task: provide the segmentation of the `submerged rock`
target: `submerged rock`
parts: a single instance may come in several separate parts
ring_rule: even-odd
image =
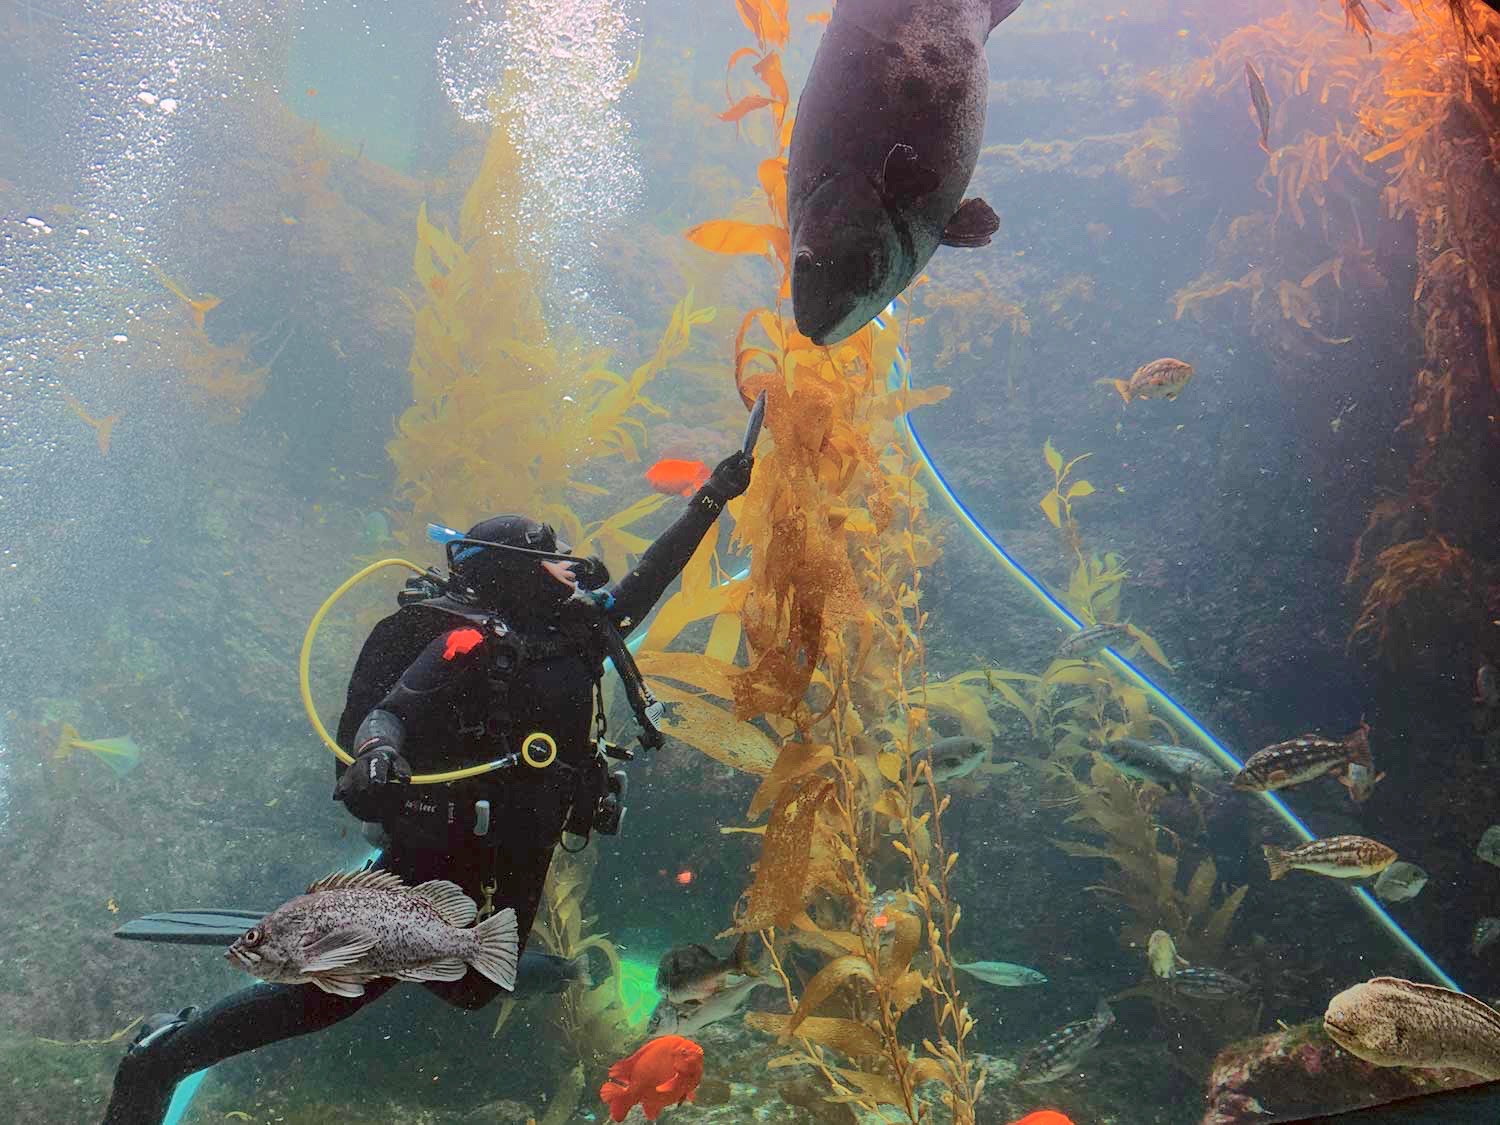
[[[1334,1044],[1316,1022],[1236,1043],[1224,1049],[1215,1061],[1207,1086],[1208,1108],[1201,1125],[1249,1125],[1364,1107],[1443,1089],[1471,1085],[1483,1081],[1476,1075],[1449,1068],[1380,1068],[1359,1059]]]

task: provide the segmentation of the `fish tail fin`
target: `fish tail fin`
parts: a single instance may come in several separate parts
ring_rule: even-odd
[[[1258,143],[1261,150],[1269,156],[1270,155],[1270,151],[1266,138],[1261,138]]]
[[[1127,380],[1115,379],[1110,382],[1120,395],[1127,405],[1132,399],[1132,398]]]
[[[592,988],[596,983],[590,968],[588,954],[586,952],[579,955],[567,963],[568,972],[572,980],[586,988]]]
[[[605,1081],[600,1088],[599,1095],[603,1103],[609,1108],[611,1121],[622,1122],[628,1114],[631,1107],[625,1100],[629,1087],[611,1079]]]
[[[753,977],[757,977],[761,974],[749,954],[748,946],[749,938],[749,932],[742,933],[733,953],[732,960],[734,970],[741,974]]]
[[[1269,869],[1269,876],[1272,881],[1278,880],[1287,874],[1291,869],[1291,865],[1285,850],[1274,845],[1263,845],[1262,849]]]
[[[468,960],[471,966],[486,977],[508,991],[514,991],[519,953],[519,939],[515,911],[510,908],[505,908],[483,921],[472,931],[478,942],[477,949]]]

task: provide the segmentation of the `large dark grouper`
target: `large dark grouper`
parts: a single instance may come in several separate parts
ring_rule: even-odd
[[[885,309],[927,263],[939,245],[983,247],[1000,223],[983,199],[962,200],[976,164],[985,122],[988,74],[984,48],[989,32],[1017,8],[1022,0],[839,0],[822,39],[797,109],[789,156],[788,203],[793,262],[792,295],[798,330],[820,345],[844,340]]]
[[[459,886],[447,881],[430,881],[408,888],[396,874],[374,870],[333,874],[310,885],[306,893],[277,908],[232,944],[226,958],[260,979],[275,983],[311,983],[327,992],[349,997],[362,996],[366,982],[381,976],[411,981],[458,980],[471,966],[504,989],[515,988],[519,936],[514,910],[506,908],[470,929],[478,908]]]

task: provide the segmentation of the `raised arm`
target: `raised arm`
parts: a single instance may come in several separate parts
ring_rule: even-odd
[[[707,482],[693,495],[684,513],[648,547],[637,564],[613,589],[614,604],[610,614],[622,634],[627,634],[640,623],[683,569],[727,502],[744,493],[749,483],[754,458],[737,451],[718,465]]]

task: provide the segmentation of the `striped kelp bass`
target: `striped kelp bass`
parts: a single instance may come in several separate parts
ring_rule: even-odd
[[[476,904],[454,882],[432,881],[408,888],[396,874],[377,870],[332,874],[311,884],[306,892],[273,911],[231,944],[225,958],[260,979],[275,983],[310,983],[327,992],[349,997],[363,996],[365,983],[380,976],[412,981],[459,980],[471,966],[504,989],[514,989],[518,956],[518,934],[514,910],[507,908],[469,929],[477,914]]]
[[[1289,850],[1272,845],[1263,845],[1263,852],[1268,863],[1271,881],[1278,880],[1293,870],[1302,870],[1341,879],[1356,879],[1379,874],[1397,860],[1397,853],[1385,844],[1358,835],[1338,835],[1315,840]]]
[[[1054,1081],[1072,1073],[1083,1059],[1097,1044],[1107,1029],[1114,1023],[1115,1017],[1107,1001],[1100,999],[1093,1017],[1072,1022],[1049,1034],[1025,1053],[1018,1063],[1017,1081],[1025,1085]]]
[[[1362,723],[1356,731],[1342,739],[1331,739],[1315,734],[1307,734],[1262,748],[1249,758],[1233,782],[1234,788],[1242,791],[1265,792],[1291,787],[1336,771],[1343,773],[1352,762],[1372,771],[1373,763],[1369,743],[1369,725]]]

